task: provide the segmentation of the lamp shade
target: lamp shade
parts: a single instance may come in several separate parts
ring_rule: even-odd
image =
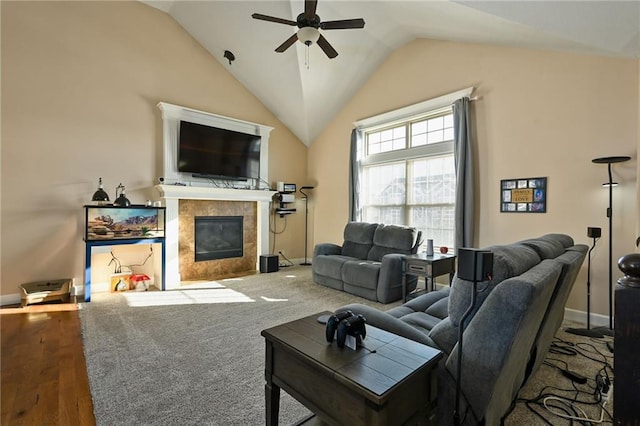
[[[104,190],[102,180],[100,177],[99,180],[98,188],[94,193],[91,200],[100,204],[105,203],[109,201],[109,197],[108,194]]]
[[[118,193],[119,188],[121,190],[120,194],[116,199],[113,204],[116,206],[123,207],[128,207],[131,205],[130,201],[127,197],[126,199],[125,191],[125,187],[120,183],[116,189],[116,196]]]
[[[297,34],[298,40],[308,46],[316,42],[319,38],[320,34],[317,28],[309,27],[303,27],[298,30]]]
[[[130,200],[127,199],[124,193],[121,193],[119,197],[114,201],[114,205],[116,206],[123,207],[127,207],[131,205]]]

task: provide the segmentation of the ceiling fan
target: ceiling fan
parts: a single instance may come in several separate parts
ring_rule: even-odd
[[[319,30],[350,29],[355,29],[364,28],[365,23],[362,18],[328,21],[322,22],[320,17],[316,14],[317,0],[305,0],[305,5],[304,12],[299,15],[296,21],[275,17],[265,15],[257,13],[252,14],[252,18],[272,22],[293,26],[297,26],[300,30],[275,49],[276,52],[282,53],[291,46],[298,40],[308,46],[316,42],[319,46],[329,58],[335,58],[338,54],[328,41],[320,34]]]

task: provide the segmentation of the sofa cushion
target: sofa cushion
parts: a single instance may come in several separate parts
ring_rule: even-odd
[[[437,303],[448,303],[449,287],[446,287],[440,290],[428,292],[412,299],[401,305],[386,311],[389,314],[397,318],[400,318],[411,313],[418,312],[426,312]],[[447,316],[446,310],[442,318]]]
[[[418,240],[418,231],[414,228],[395,225],[385,225],[381,224],[375,231],[373,238],[373,246],[370,250],[367,257],[368,260],[381,261],[383,256],[390,253],[411,254]]]
[[[551,234],[547,234],[540,237],[540,239],[547,240],[551,240],[556,241],[563,245],[563,247],[567,248],[571,247],[575,244],[574,239],[570,236],[565,234],[553,233]]]
[[[559,241],[552,239],[535,238],[522,241],[520,243],[532,248],[538,255],[542,259],[551,259],[557,257],[565,252],[565,248]]]
[[[342,268],[344,263],[353,259],[354,258],[340,255],[334,255],[332,256],[319,256],[314,259],[314,272],[319,275],[333,278],[334,279],[342,280]]]
[[[412,326],[427,335],[438,323],[442,321],[442,318],[435,317],[423,312],[417,312],[403,316],[401,319],[404,322]]]
[[[378,225],[377,223],[350,222],[345,227],[343,235],[344,237],[344,241],[342,247],[342,255],[360,259],[367,259],[367,256],[373,244],[373,237]]]
[[[485,281],[477,284],[478,291],[476,295],[476,303],[475,308],[468,317],[467,321],[471,320],[491,291],[494,287],[504,280],[521,274],[540,262],[540,258],[536,252],[532,248],[520,243],[515,244],[491,246],[484,249],[493,252],[493,279],[490,281]],[[457,273],[452,282],[451,286],[448,309],[449,317],[453,325],[458,327],[465,312],[471,303],[471,294],[472,284],[470,281],[459,279]]]
[[[445,352],[448,356],[452,351],[458,341],[459,328],[452,325],[449,317],[447,317],[433,327],[429,334],[429,336],[435,344],[437,348]]]
[[[434,303],[425,310],[425,313],[438,318],[443,319],[448,316],[448,298],[444,298]]]
[[[342,265],[342,281],[346,284],[350,284],[354,286],[365,288],[372,290],[376,290],[378,286],[379,275],[380,271],[380,262],[377,262],[365,260],[349,260]]]

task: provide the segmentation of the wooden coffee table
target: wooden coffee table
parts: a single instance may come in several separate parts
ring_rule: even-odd
[[[440,351],[410,340],[367,325],[364,347],[355,351],[347,348],[340,349],[335,342],[327,343],[325,335],[325,325],[317,321],[319,316],[332,313],[322,312],[301,319],[264,330],[261,334],[266,342],[265,380],[266,425],[278,425],[280,388],[284,390],[314,413],[325,423],[342,425],[384,425],[435,424],[436,388],[436,365],[443,355]]]

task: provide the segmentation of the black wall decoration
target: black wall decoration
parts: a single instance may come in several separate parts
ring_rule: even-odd
[[[533,178],[503,179],[500,184],[501,200],[500,211],[508,213],[545,213],[547,204],[547,177],[535,177]]]

